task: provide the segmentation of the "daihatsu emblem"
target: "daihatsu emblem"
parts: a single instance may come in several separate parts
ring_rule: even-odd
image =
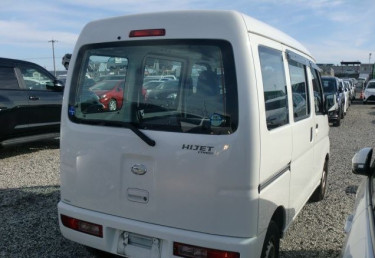
[[[139,175],[144,175],[147,171],[147,170],[146,166],[145,166],[141,164],[136,164],[132,166],[131,170],[134,174]]]

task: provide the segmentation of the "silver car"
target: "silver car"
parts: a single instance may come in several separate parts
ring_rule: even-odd
[[[365,104],[369,102],[370,101],[375,101],[375,80],[373,79],[369,81],[365,89],[364,94],[363,103]]]
[[[355,205],[353,212],[348,218],[345,226],[346,238],[342,253],[342,257],[365,258],[370,257],[374,257],[375,239],[375,227],[374,220],[375,216],[374,212],[375,202],[375,187],[374,162],[370,167],[370,163],[372,155],[372,148],[364,148],[355,154],[352,160],[352,165],[353,173],[366,176],[366,177],[362,182],[357,191]]]

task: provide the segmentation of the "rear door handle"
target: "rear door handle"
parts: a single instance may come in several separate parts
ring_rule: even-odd
[[[39,97],[37,96],[29,96],[29,100],[31,100],[36,101],[34,100],[39,100]]]
[[[313,127],[311,127],[310,130],[310,142],[314,141],[313,140]]]

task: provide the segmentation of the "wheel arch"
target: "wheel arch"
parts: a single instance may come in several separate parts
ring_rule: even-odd
[[[329,158],[329,153],[327,153],[325,157],[324,163],[323,165],[325,170],[328,176],[329,170],[329,162],[330,156]]]
[[[284,233],[284,231],[286,224],[286,211],[285,207],[281,206],[279,206],[275,211],[272,216],[271,219],[271,221],[273,221],[278,225],[280,234],[280,238],[282,238]]]

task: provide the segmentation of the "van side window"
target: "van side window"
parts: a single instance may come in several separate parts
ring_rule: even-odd
[[[315,113],[318,114],[323,114],[323,93],[321,85],[321,83],[318,71],[311,67],[310,68],[312,76],[312,82],[314,95],[314,99]]]
[[[261,68],[262,75],[264,96],[266,115],[267,128],[270,130],[284,125],[289,123],[288,110],[288,103],[285,73],[283,63],[282,52],[277,50],[262,46],[259,46],[259,53]]]
[[[293,60],[288,60],[291,85],[292,90],[293,108],[293,112],[294,120],[297,121],[305,118],[309,116],[310,112],[309,93],[307,82],[306,69],[305,65],[299,63]]]

